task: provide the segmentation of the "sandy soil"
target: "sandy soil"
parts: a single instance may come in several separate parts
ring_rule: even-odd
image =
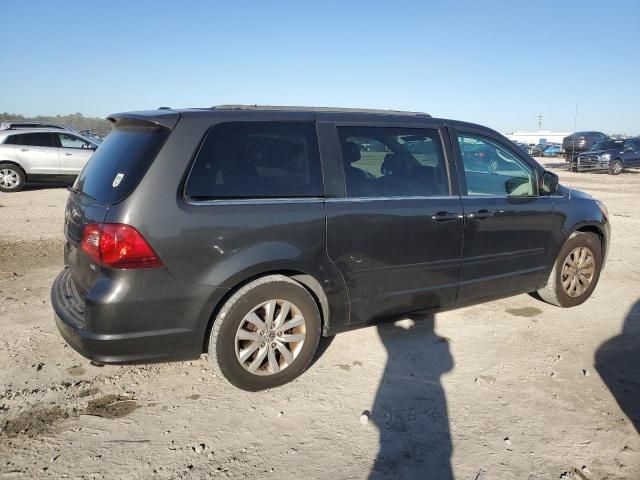
[[[337,335],[302,378],[286,386],[259,394],[240,392],[212,374],[205,357],[193,362],[129,366],[95,366],[66,346],[54,327],[48,289],[62,262],[62,213],[67,191],[56,187],[0,195],[0,466],[0,478],[312,478],[555,479],[640,479],[640,251],[637,247],[640,230],[640,174],[608,175],[571,173],[557,169],[564,183],[588,192],[608,203],[614,232],[609,261],[592,299],[575,309],[558,309],[524,295],[425,318],[408,319],[394,324]],[[561,160],[550,160],[548,166],[563,167]]]

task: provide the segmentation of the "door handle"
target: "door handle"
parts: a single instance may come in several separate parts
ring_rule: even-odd
[[[489,218],[494,216],[494,212],[484,209],[483,209],[476,212],[467,214],[467,218],[480,220]]]
[[[68,156],[72,156],[72,153],[65,152],[65,154],[63,155]]]
[[[456,220],[462,218],[462,215],[457,214],[444,211],[441,211],[431,216],[431,220],[438,222],[443,222]]]
[[[24,152],[26,152],[30,150],[27,148],[23,148],[19,151]]]

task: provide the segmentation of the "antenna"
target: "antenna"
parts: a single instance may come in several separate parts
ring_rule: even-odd
[[[542,130],[541,129],[543,115],[541,114],[539,114],[538,117],[538,131]]]

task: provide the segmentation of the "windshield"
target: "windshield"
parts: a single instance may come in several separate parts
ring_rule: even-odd
[[[601,142],[596,143],[589,149],[593,151],[600,150],[616,149],[621,147],[621,144],[619,142],[611,141],[603,141]]]

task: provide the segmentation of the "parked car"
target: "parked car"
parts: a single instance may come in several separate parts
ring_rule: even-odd
[[[610,230],[606,206],[584,193],[558,185],[558,178],[497,132],[471,123],[432,118],[427,114],[361,110],[233,106],[207,109],[169,110],[115,114],[109,118],[114,127],[72,187],[65,210],[65,267],[53,283],[51,297],[57,326],[65,341],[84,356],[102,363],[139,362],[173,358],[196,358],[205,351],[214,369],[235,386],[248,390],[271,388],[294,379],[308,367],[321,337],[415,312],[433,312],[536,290],[545,301],[566,308],[583,303],[593,292],[606,259]]]
[[[515,142],[515,145],[525,152],[528,152],[529,148],[529,146],[528,145],[523,143]]]
[[[613,175],[618,175],[622,173],[625,168],[640,167],[640,138],[633,138],[624,140],[607,140],[596,144],[588,151],[577,156],[576,163],[576,170],[580,171],[599,170],[604,170]]]
[[[28,121],[6,121],[0,123],[0,130],[17,129],[31,129],[38,128],[36,129],[47,128],[59,130],[65,130],[74,133],[78,133],[75,129],[67,125],[50,122]]]
[[[542,153],[543,158],[544,157],[555,157],[561,154],[562,152],[562,147],[559,145],[552,145],[544,150]]]
[[[551,144],[544,143],[542,144],[538,144],[530,148],[528,152],[531,156],[539,156],[537,157],[544,156],[542,155],[545,150],[551,146]]]
[[[23,188],[27,182],[59,181],[72,179],[78,175],[98,146],[96,142],[71,132],[48,128],[46,129],[18,129],[0,130],[0,192],[16,192]]]
[[[589,150],[594,144],[608,139],[607,135],[601,132],[593,131],[585,131],[581,132],[577,132],[564,138],[562,143],[562,147],[565,151],[565,157],[569,163],[577,154]]]
[[[90,139],[98,144],[102,142],[103,137],[100,136],[89,129],[83,129],[78,132],[78,133],[86,138]]]

